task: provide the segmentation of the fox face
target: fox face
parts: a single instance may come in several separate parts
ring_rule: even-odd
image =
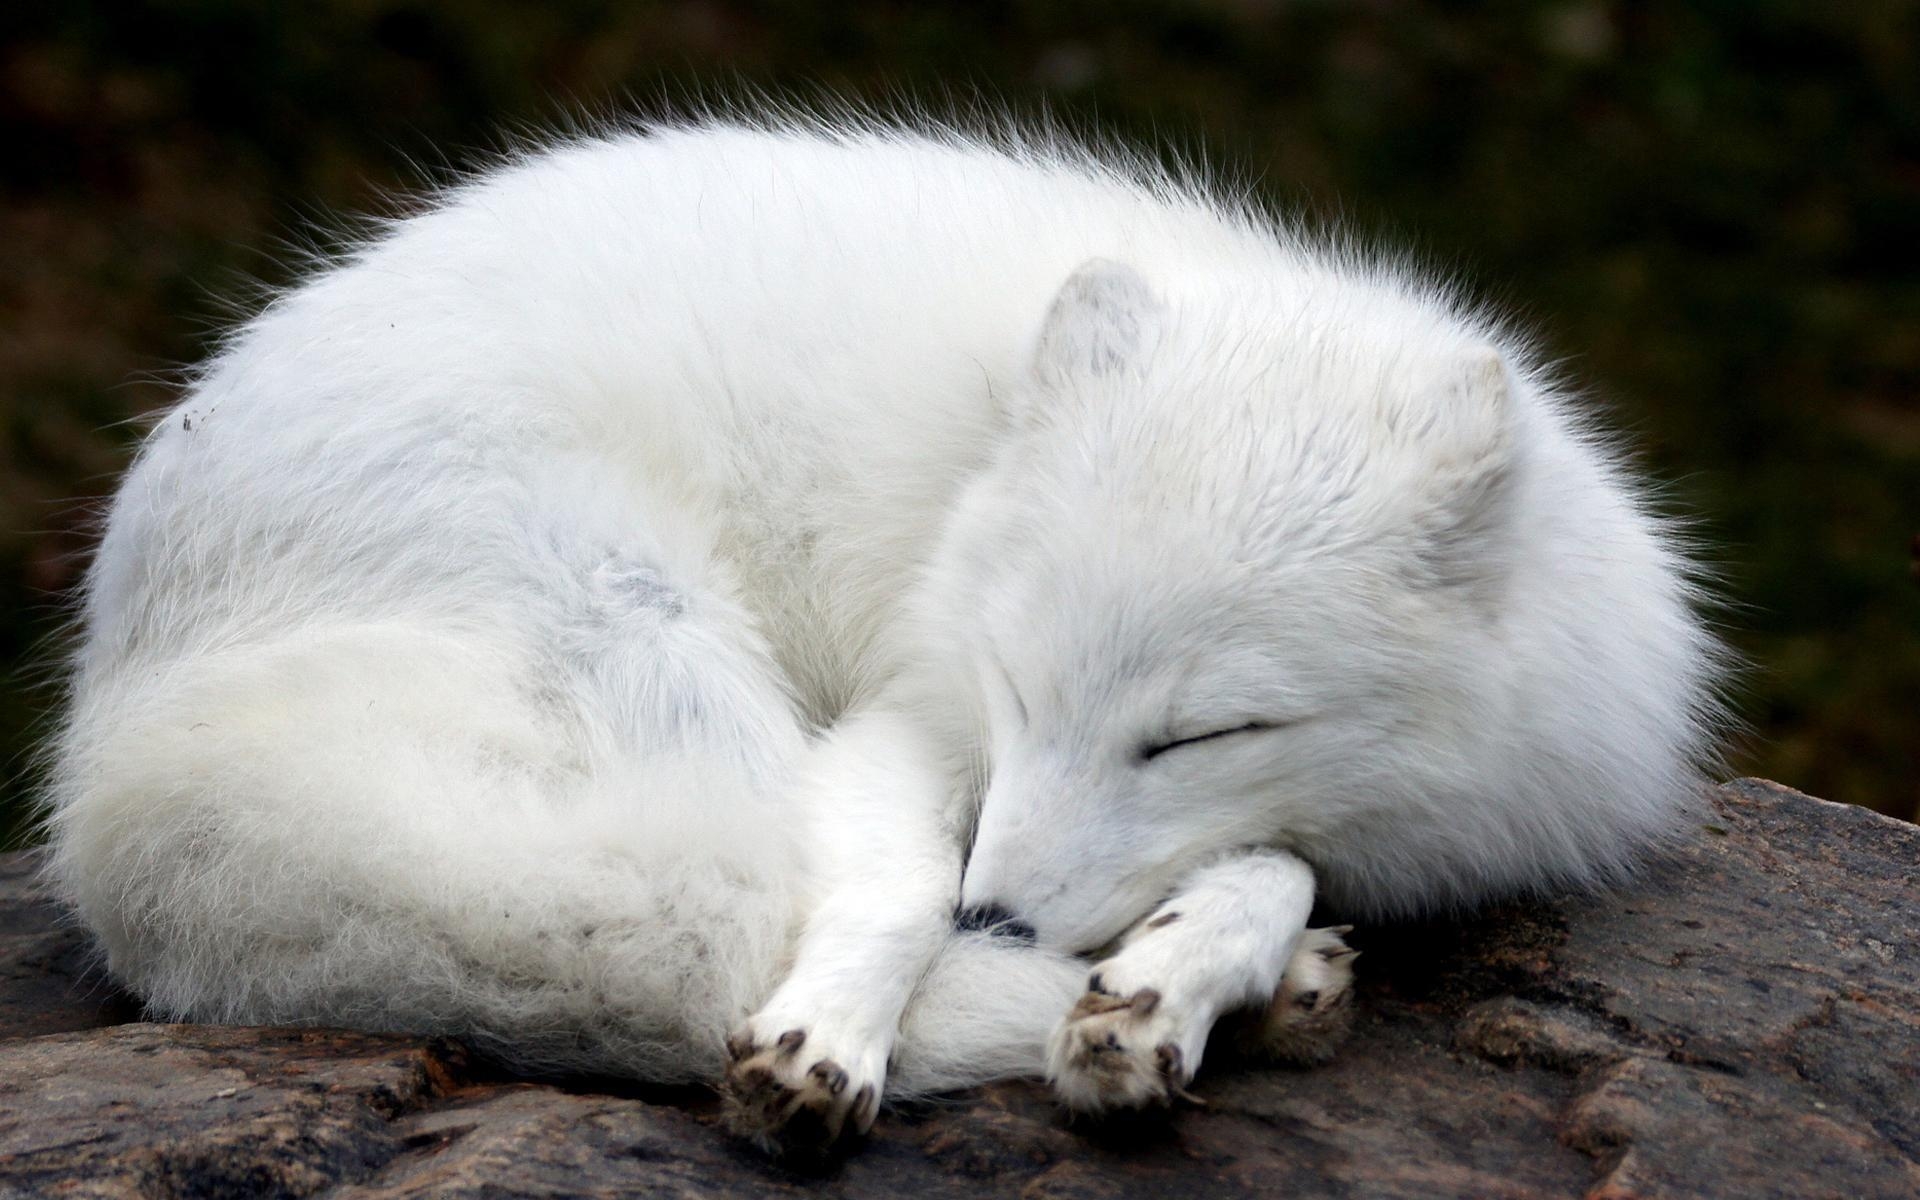
[[[1034,928],[1041,943],[1083,953],[1113,940],[1208,858],[1257,846],[1282,846],[1312,860],[1358,823],[1377,821],[1381,779],[1412,763],[1446,763],[1456,725],[1479,718],[1480,670],[1498,614],[1503,500],[1513,469],[1508,371],[1497,353],[1473,341],[1397,345],[1377,321],[1345,328],[1333,313],[1311,331],[1288,299],[1230,287],[1167,301],[1131,268],[1096,260],[1071,276],[1046,317],[1006,451],[962,498],[935,564],[931,592],[951,607],[941,626],[968,631],[950,671],[975,698],[987,771],[963,885],[962,906],[999,907]]]

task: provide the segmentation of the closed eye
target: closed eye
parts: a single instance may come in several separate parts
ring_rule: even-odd
[[[1149,761],[1169,751],[1198,744],[1243,734],[1278,729],[1291,722],[1257,721],[1234,727],[1222,729],[1161,743],[1143,746],[1140,752],[1141,761]]]

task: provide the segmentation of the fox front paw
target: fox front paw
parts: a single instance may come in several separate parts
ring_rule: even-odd
[[[1048,1047],[1048,1078],[1057,1097],[1074,1113],[1095,1114],[1154,1106],[1166,1107],[1179,1098],[1192,1099],[1185,1089],[1198,1065],[1198,1048],[1184,1046],[1181,1024],[1158,989],[1144,986],[1119,995],[1106,990],[1097,971],[1088,989],[1055,1032]]]
[[[1347,946],[1342,936],[1352,931],[1351,925],[1305,930],[1296,946],[1260,1029],[1260,1048],[1270,1056],[1293,1062],[1310,1064],[1328,1061],[1350,1033],[1353,1021],[1352,994],[1354,979],[1353,963],[1361,953]]]
[[[815,1154],[826,1152],[847,1135],[869,1132],[877,1113],[884,1074],[885,1053],[845,1052],[803,1026],[790,1027],[763,1041],[750,1024],[727,1039],[728,1063],[721,1087],[723,1120],[728,1130],[774,1155]]]

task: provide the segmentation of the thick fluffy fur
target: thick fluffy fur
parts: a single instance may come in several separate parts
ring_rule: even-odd
[[[737,1125],[773,1137],[804,1110],[833,1132],[869,1121],[885,1080],[899,1093],[1047,1069],[1076,1106],[1099,1109],[1178,1093],[1218,1012],[1292,992],[1318,997],[1338,936],[1301,937],[1314,889],[1356,915],[1395,915],[1609,876],[1668,825],[1695,787],[1715,660],[1672,537],[1522,345],[1407,272],[1304,240],[1259,212],[1132,161],[1058,143],[861,123],[707,121],[654,126],[529,154],[450,192],[249,321],[152,432],[114,501],[85,597],[85,631],[52,791],[53,874],[125,980],[165,1016],[461,1031],[517,1062],[679,1080],[729,1075]],[[1116,1075],[1104,1032],[1118,1010],[1160,1028]],[[952,933],[955,902],[1009,914],[1000,932]],[[1147,916],[1081,998],[1090,953]]]

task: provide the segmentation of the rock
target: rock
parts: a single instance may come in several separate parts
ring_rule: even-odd
[[[92,969],[87,934],[52,905],[36,896],[33,886],[33,856],[26,853],[0,854],[0,1040],[91,1028],[139,1019],[139,1006],[115,990],[102,972]]]
[[[1111,1126],[1069,1127],[1037,1086],[1014,1083],[883,1119],[865,1147],[824,1172],[804,1175],[765,1163],[720,1135],[712,1096],[590,1081],[538,1083],[508,1079],[452,1042],[329,1031],[153,1025],[86,968],[84,941],[30,894],[28,856],[0,860],[0,1195],[440,1197],[604,1194],[883,1197],[1188,1197],[1234,1196],[1505,1197],[1920,1197],[1920,828],[1746,780],[1719,790],[1707,821],[1629,891],[1497,908],[1470,921],[1362,932],[1360,1016],[1352,1042],[1331,1065],[1282,1070],[1213,1060],[1195,1087],[1207,1106]]]

